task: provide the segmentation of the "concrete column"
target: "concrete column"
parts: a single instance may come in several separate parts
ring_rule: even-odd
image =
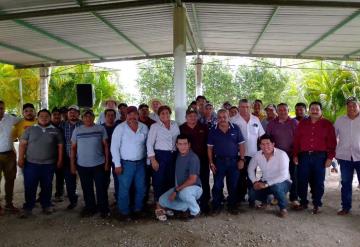
[[[39,69],[40,77],[40,103],[41,109],[45,109],[44,108],[48,109],[49,105],[48,102],[48,91],[50,79],[51,69],[51,67],[42,67]]]
[[[178,124],[184,123],[185,118],[185,114],[187,106],[186,87],[186,15],[186,11],[184,7],[174,7],[173,26],[173,42],[174,64],[174,77],[175,99],[175,118]]]
[[[198,56],[195,60],[195,70],[196,88],[196,96],[201,95],[203,95],[203,85],[202,81],[203,75],[202,68],[203,64],[203,60],[199,57]]]

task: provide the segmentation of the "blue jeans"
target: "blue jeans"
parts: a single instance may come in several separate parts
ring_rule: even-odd
[[[153,171],[152,178],[153,178],[152,183],[153,185],[155,203],[156,201],[157,203],[161,195],[165,193],[166,191],[175,186],[175,170],[176,152],[169,151],[155,150],[155,158],[159,164],[159,168],[158,171]]]
[[[143,208],[143,201],[145,194],[145,173],[146,159],[136,161],[130,161],[120,160],[123,168],[123,172],[118,177],[119,188],[118,189],[118,208],[121,214],[126,215],[130,214],[130,189],[133,182],[135,187],[134,206],[134,212],[140,212]]]
[[[237,189],[240,173],[237,166],[237,158],[235,157],[224,158],[216,157],[215,160],[216,172],[214,176],[214,182],[212,190],[212,194],[213,198],[212,203],[213,209],[217,210],[221,207],[221,203],[223,198],[224,179],[226,176],[227,184],[227,188],[229,196],[228,197],[228,208],[236,207],[237,199]]]
[[[106,182],[105,167],[103,163],[102,165],[98,165],[93,167],[83,167],[78,165],[77,168],[81,183],[85,205],[85,207],[87,210],[95,212],[99,210],[102,213],[109,213],[108,202],[108,198],[107,193]],[[94,184],[95,182],[96,194],[96,201],[95,199]]]
[[[298,174],[298,194],[300,198],[300,204],[307,207],[308,202],[307,198],[308,188],[308,184],[311,183],[312,185],[312,193],[313,205],[316,207],[321,207],[322,205],[321,199],[324,193],[325,169],[325,164],[327,157],[326,152],[311,153],[313,154],[305,153],[300,153],[299,157]]]
[[[76,204],[78,200],[78,196],[76,192],[77,183],[76,179],[76,175],[72,174],[70,168],[70,159],[66,156],[64,159],[64,168],[63,166],[64,175],[66,186],[67,195],[71,204]]]
[[[268,195],[273,194],[274,198],[278,200],[278,205],[280,209],[286,209],[287,205],[287,197],[286,195],[289,191],[291,186],[291,182],[286,180],[286,181],[272,185],[267,188],[260,190],[254,190],[253,186],[250,190],[250,196],[253,200],[257,200],[262,202],[263,203],[267,203],[267,199]]]
[[[32,163],[27,161],[24,167],[23,172],[24,180],[25,198],[25,202],[23,208],[30,211],[34,208],[36,200],[36,195],[38,184],[40,183],[41,192],[40,201],[42,208],[47,208],[51,206],[52,186],[52,182],[55,171],[55,164],[38,164]]]
[[[160,197],[159,202],[161,206],[162,207],[175,210],[184,212],[188,210],[190,211],[190,214],[194,216],[200,213],[200,209],[199,205],[197,201],[201,197],[202,193],[202,189],[201,187],[196,185],[194,185],[183,188],[177,195],[174,201],[171,201],[168,199],[170,195],[174,192],[174,188],[171,188]]]
[[[341,177],[341,184],[342,186],[341,191],[342,209],[345,210],[350,210],[352,206],[352,183],[355,169],[358,175],[360,172],[360,161],[355,162],[355,161],[342,160],[340,159],[337,161],[340,163]]]

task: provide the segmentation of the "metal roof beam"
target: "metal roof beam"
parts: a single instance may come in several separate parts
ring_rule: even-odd
[[[92,14],[97,18],[104,24],[116,33],[122,38],[128,42],[131,45],[141,52],[146,56],[150,55],[143,49],[133,41],[117,28],[109,21],[105,18],[99,14],[94,11],[91,11]],[[87,6],[86,5],[84,0],[83,0],[76,0],[77,4],[81,7]]]
[[[195,37],[194,34],[193,29],[191,25],[190,20],[188,16],[187,11],[186,12],[186,34],[190,44],[192,48],[192,51],[196,53],[200,50],[199,43]],[[186,11],[186,8],[185,9]]]
[[[340,29],[347,24],[352,20],[360,15],[360,10],[358,10],[346,18],[337,25],[325,33],[319,38],[306,47],[296,55],[300,56],[304,53],[312,48],[331,35]]]
[[[18,67],[25,66],[23,64],[15,63],[17,62],[12,62],[8,60],[0,59],[0,63],[5,64],[13,65],[13,66]]]
[[[198,54],[191,52],[187,52],[187,56],[205,55],[212,56],[227,56],[248,57],[279,58],[300,59],[323,60],[328,60],[351,61],[360,61],[360,56],[359,58],[337,57],[332,57],[310,56],[299,56],[287,55],[265,54],[257,54],[237,53],[215,52],[199,52]],[[58,66],[80,64],[84,64],[104,62],[127,61],[134,60],[156,59],[169,57],[173,57],[172,53],[167,54],[151,55],[147,57],[139,56],[128,57],[109,59],[104,59],[103,61],[95,60],[69,61],[71,62],[46,63],[18,66],[15,68],[36,68],[50,66]]]
[[[300,0],[183,0],[181,1],[190,3],[225,4],[231,4],[238,5],[236,4],[245,5],[254,5],[287,6],[292,6],[313,7],[322,7],[345,8],[360,8],[360,2],[356,1],[342,1],[336,0],[332,1],[326,0],[322,1]]]
[[[345,55],[345,57],[350,58],[348,57],[353,56],[359,53],[360,53],[360,49],[358,49],[350,53]]]
[[[199,45],[200,50],[204,51],[205,50],[204,45],[202,38],[200,27],[200,26],[199,22],[196,8],[195,4],[191,4],[193,16],[195,24],[195,29],[197,34]]]
[[[152,6],[162,4],[169,4],[175,2],[172,0],[137,0],[139,1],[120,2],[90,5],[81,7],[71,7],[51,9],[5,14],[0,15],[0,21],[5,20],[9,20],[30,18],[39,17],[61,15],[99,11],[138,7],[147,6]],[[346,8],[356,8],[360,9],[360,2],[344,1],[321,1],[299,0],[183,0],[182,3],[205,3],[224,4],[257,5],[284,6],[323,7]]]
[[[59,60],[43,55],[38,53],[34,52],[18,47],[2,42],[0,42],[0,46],[4,47],[4,48],[12,50],[18,52],[26,54],[31,56],[36,57],[43,59],[47,61],[60,62]]]
[[[249,52],[251,54],[252,54],[255,48],[263,36],[266,32],[272,21],[276,15],[280,7],[278,5],[273,11],[270,17],[266,23],[264,27],[254,43]]]
[[[45,30],[38,27],[23,20],[14,20],[14,22],[31,30],[39,33],[55,41],[67,46],[75,49],[82,52],[87,54],[93,57],[95,57],[101,60],[104,58],[86,49],[72,43],[57,36],[46,31]]]

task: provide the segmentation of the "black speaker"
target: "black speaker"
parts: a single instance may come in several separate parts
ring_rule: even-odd
[[[76,85],[77,93],[77,103],[79,107],[81,107],[92,108],[95,102],[95,95],[94,91],[93,86],[92,84],[78,84]]]

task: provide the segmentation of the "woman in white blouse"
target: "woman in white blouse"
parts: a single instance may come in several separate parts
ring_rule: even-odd
[[[181,133],[176,122],[170,119],[171,114],[171,110],[169,106],[163,105],[158,109],[158,113],[160,120],[152,125],[149,132],[147,142],[147,151],[153,170],[152,181],[154,193],[154,198],[156,205],[155,213],[157,217],[163,215],[162,209],[160,207],[158,201],[160,196],[175,185],[175,175],[176,145],[175,147],[176,137]]]

